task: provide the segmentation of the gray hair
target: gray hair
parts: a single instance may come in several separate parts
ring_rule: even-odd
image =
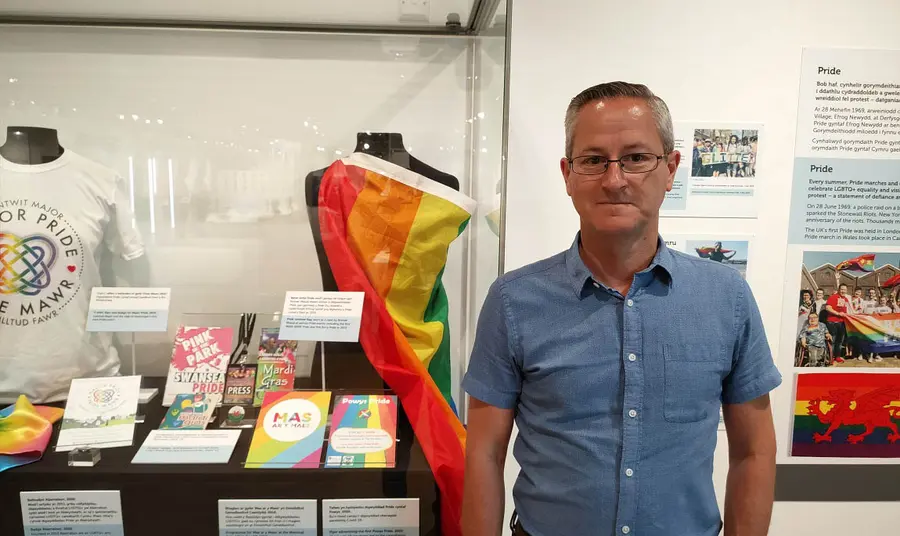
[[[574,131],[580,111],[588,104],[593,101],[617,98],[635,98],[645,100],[648,104],[657,126],[658,133],[663,144],[664,153],[668,154],[674,151],[674,130],[671,115],[667,105],[662,99],[657,97],[646,85],[617,81],[596,85],[584,90],[572,99],[567,109],[565,119],[566,157],[571,159],[574,140]]]

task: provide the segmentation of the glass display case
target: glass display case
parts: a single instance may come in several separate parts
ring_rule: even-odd
[[[22,533],[17,492],[50,489],[121,489],[127,534],[146,534],[155,510],[147,504],[152,493],[180,501],[179,482],[196,486],[206,500],[184,534],[214,534],[218,498],[418,498],[420,534],[457,533],[465,401],[460,386],[481,302],[500,270],[506,75],[506,2],[472,0],[302,3],[273,1],[258,4],[182,2],[11,2],[0,5],[0,133],[7,137],[0,149],[0,302],[0,398],[5,406],[24,394],[34,403],[63,407],[72,379],[137,374],[159,394],[140,409],[147,419],[137,427],[132,447],[111,449],[93,469],[73,469],[50,447],[42,461],[4,473],[0,534]],[[352,395],[384,394],[398,398],[396,467],[249,473],[241,468],[254,431],[245,429],[227,466],[135,466],[129,460],[166,414],[163,396],[182,326],[228,328],[235,334],[226,353],[236,349],[246,330],[241,318],[262,318],[244,344],[255,363],[266,331],[277,328],[287,292],[356,292],[365,294],[358,342],[292,341],[294,390]],[[93,287],[171,288],[167,331],[131,334],[84,331]],[[210,429],[227,420],[221,407]]]

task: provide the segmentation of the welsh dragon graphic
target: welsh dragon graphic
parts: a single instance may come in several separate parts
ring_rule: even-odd
[[[827,397],[821,397],[810,401],[807,408],[810,415],[816,416],[821,423],[830,425],[824,434],[813,433],[814,443],[831,442],[833,432],[843,426],[865,425],[865,432],[858,434],[848,434],[847,441],[852,444],[859,444],[879,427],[885,427],[891,430],[888,439],[892,444],[900,440],[900,432],[894,419],[900,420],[900,407],[889,406],[893,401],[900,400],[900,386],[880,388],[856,397],[856,391],[844,389],[830,391]],[[834,406],[824,413],[820,406],[822,401]],[[856,400],[855,408],[851,408],[851,403]]]

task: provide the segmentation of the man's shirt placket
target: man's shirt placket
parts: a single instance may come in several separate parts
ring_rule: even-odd
[[[622,339],[623,343],[622,354],[624,374],[623,425],[623,435],[620,464],[618,509],[616,519],[617,534],[633,534],[633,528],[636,523],[636,513],[638,490],[640,448],[644,379],[642,362],[644,350],[639,296],[643,285],[647,284],[645,277],[653,277],[648,273],[636,274],[632,286],[622,303]]]

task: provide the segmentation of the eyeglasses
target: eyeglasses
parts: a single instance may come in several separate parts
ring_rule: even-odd
[[[597,176],[604,174],[609,168],[611,163],[617,162],[624,173],[633,174],[647,173],[655,170],[659,165],[660,161],[669,155],[658,155],[651,153],[635,153],[626,155],[618,159],[611,159],[596,155],[587,155],[568,159],[570,169],[575,173],[580,175]]]

